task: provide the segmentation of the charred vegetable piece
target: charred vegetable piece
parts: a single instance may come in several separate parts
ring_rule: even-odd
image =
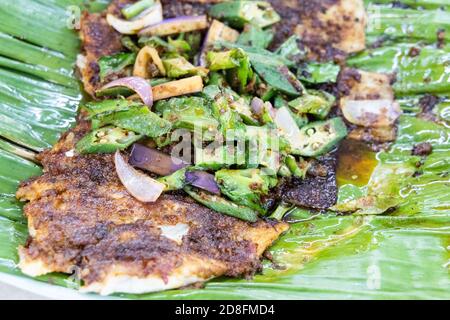
[[[241,59],[246,58],[245,52],[240,49],[232,49],[234,50],[216,52],[210,51],[207,55],[207,60],[209,67],[211,71],[225,70],[239,67]]]
[[[295,113],[292,109],[288,108],[289,112],[299,128],[301,128],[308,124],[309,120],[307,114]]]
[[[137,16],[150,7],[155,4],[155,0],[142,0],[137,2],[122,9],[122,13],[126,19],[130,20],[131,19]]]
[[[252,66],[261,78],[269,85],[275,89],[281,92],[291,96],[300,96],[304,89],[302,84],[288,68],[284,65],[280,66],[276,66],[264,64],[257,62],[252,62]]]
[[[148,46],[156,49],[161,52],[170,53],[177,53],[177,48],[169,43],[169,42],[161,38],[162,37],[154,36],[147,37],[143,36],[145,37],[140,37],[138,41],[138,44],[142,46]]]
[[[193,45],[196,45],[196,43],[191,43],[185,40],[186,37],[185,34],[180,34],[177,38],[173,39],[169,36],[168,39],[169,46],[174,49],[171,50],[175,52],[168,52],[169,57],[170,56],[172,55],[176,57],[176,56],[180,55],[184,57],[190,57],[193,53]],[[195,41],[194,37],[189,37],[190,40]]]
[[[98,116],[98,126],[102,126],[111,124],[121,128],[143,134],[151,138],[157,138],[169,132],[172,127],[170,122],[161,118],[157,115],[149,110],[145,105],[144,107],[135,107],[128,110],[116,112],[108,115]]]
[[[129,162],[134,166],[162,176],[167,176],[172,174],[179,170],[184,168],[189,165],[181,160],[159,151],[158,150],[146,147],[140,144],[135,144],[132,149]]]
[[[304,95],[290,102],[289,106],[294,109],[301,114],[311,114],[315,116],[320,119],[325,119],[328,115],[332,107],[336,100],[334,96],[326,92],[322,91],[313,90],[309,90]]]
[[[274,99],[274,103],[273,106],[277,109],[279,109],[283,107],[288,107],[288,101],[282,95],[278,94],[279,95],[276,95]]]
[[[289,142],[287,138],[280,134],[279,130],[273,128],[268,126],[246,126],[245,137],[246,141],[252,142],[258,149],[260,145],[261,146],[267,146],[268,149],[273,150],[279,150],[282,152],[290,152],[291,147]]]
[[[300,162],[299,161],[298,163],[294,156],[288,155],[285,159],[285,163],[291,172],[293,176],[303,179],[306,177],[307,172],[309,168],[309,164],[305,161],[302,158]]]
[[[207,66],[206,55],[209,50],[214,46],[215,42],[219,41],[223,41],[236,42],[239,37],[239,32],[229,27],[221,22],[217,20],[213,20],[205,38],[202,46],[200,54],[199,61],[200,66],[205,67]]]
[[[244,30],[240,35],[237,41],[238,44],[240,44],[253,47],[266,49],[270,44],[274,38],[274,34],[272,30],[268,29],[269,30],[264,30],[258,26],[251,24],[246,24]]]
[[[136,53],[120,53],[115,55],[101,57],[98,62],[100,69],[100,77],[102,81],[108,76],[121,71],[127,67],[134,64],[136,59]]]
[[[234,27],[239,28],[243,28],[245,24],[252,23],[262,28],[266,27],[279,22],[281,18],[268,1],[232,1],[217,4],[211,7],[209,12],[210,16],[220,20],[224,20]]]
[[[261,205],[261,196],[268,194],[270,188],[276,185],[276,179],[264,174],[260,169],[232,170],[228,170],[224,169],[216,172],[216,180],[223,194],[235,202],[246,206],[261,213],[265,213],[266,209]]]
[[[193,188],[189,187],[185,187],[184,190],[195,200],[209,208],[220,213],[240,219],[245,221],[252,222],[256,222],[258,218],[258,213],[254,210],[245,206],[236,204],[235,203],[223,198],[206,192],[194,190]]]
[[[117,127],[110,126],[102,128],[93,131],[87,135],[77,143],[76,147],[76,151],[81,154],[104,153],[113,153],[119,150],[124,150],[135,142],[143,137],[143,136],[130,131],[119,128]]]
[[[124,47],[130,51],[134,53],[138,53],[140,50],[140,46],[139,48],[131,38],[130,36],[124,36],[123,38],[122,36],[121,42]]]
[[[253,141],[249,141],[249,148],[247,158],[246,168],[257,168],[261,166],[261,169],[264,174],[272,176],[276,176],[280,168],[281,164],[280,158],[281,158],[280,154],[278,150],[274,151],[266,148],[259,149],[252,145]]]
[[[185,176],[188,168],[184,168],[177,171],[170,175],[158,179],[158,181],[166,185],[165,191],[171,191],[182,190],[186,185]]]
[[[173,78],[178,78],[186,76],[194,76],[198,75],[204,78],[208,75],[209,71],[208,69],[200,67],[196,67],[183,57],[176,57],[178,58],[164,59],[163,62],[168,77]]]
[[[304,59],[306,55],[306,51],[300,50],[299,45],[301,42],[301,38],[297,35],[293,35],[284,42],[275,52],[277,54],[287,59],[294,61],[298,61]]]
[[[186,184],[191,185],[195,187],[209,192],[213,194],[220,195],[220,191],[219,187],[216,182],[215,176],[207,172],[203,171],[187,171],[185,174],[185,180]]]
[[[282,164],[279,169],[278,174],[278,176],[283,177],[292,177],[292,173],[289,168],[288,168],[286,164]]]
[[[334,148],[337,144],[347,136],[347,128],[341,118],[334,118],[327,121],[311,123],[300,130],[300,134],[298,138],[298,142],[294,145],[292,153],[295,154],[308,157],[314,157],[322,155]]]
[[[247,96],[240,96],[235,92],[231,89],[225,88],[223,84],[219,83],[219,85],[211,84],[204,88],[203,95],[210,100],[213,101],[225,92],[229,97],[229,105],[232,110],[238,113],[244,122],[249,125],[259,125],[259,122],[253,116],[250,106],[250,101],[251,97]],[[224,79],[220,79],[219,81],[223,80]],[[211,81],[208,82],[211,83]]]
[[[292,205],[290,205],[282,203],[277,208],[271,215],[270,217],[271,219],[275,219],[281,221],[288,213],[290,211],[294,208]]]
[[[207,55],[207,60],[210,70],[213,71],[235,69],[235,74],[231,74],[236,78],[240,90],[243,90],[253,75],[253,73],[248,55],[241,49],[238,48],[227,51],[217,52],[210,51]]]
[[[245,124],[250,125],[257,125],[259,124],[257,120],[253,115],[251,109],[250,105],[250,101],[251,97],[244,97],[246,96],[240,97],[239,96],[231,103],[230,107],[240,115]]]
[[[330,62],[328,63],[316,63],[312,62],[301,68],[299,68],[298,76],[300,80],[313,84],[324,83],[333,83],[337,82],[337,78],[339,74],[340,70],[340,66]]]
[[[212,115],[210,104],[206,99],[198,97],[187,97],[185,98],[174,98],[167,100],[160,101],[155,105],[155,110],[162,115],[163,118],[172,123],[173,128],[178,129],[184,129],[193,130],[198,127],[204,131],[216,131],[219,125],[219,123]]]
[[[254,47],[236,43],[232,43],[224,41],[221,41],[216,44],[220,47],[226,48],[228,49],[239,48],[245,51],[245,53],[249,56],[251,63],[258,63],[270,66],[274,66],[278,67],[285,66],[292,68],[296,66],[296,62],[288,59],[278,54],[262,48]]]
[[[216,96],[212,105],[212,109],[214,117],[219,120],[220,126],[220,131],[224,137],[228,137],[233,135],[239,137],[244,137],[246,128],[240,116],[236,111],[231,108],[231,103],[233,103],[234,99],[232,95],[222,90],[222,93]]]
[[[104,116],[116,112],[121,111],[128,110],[134,107],[140,107],[144,106],[140,103],[124,99],[116,99],[114,100],[107,100],[91,102],[88,103],[82,108],[87,111],[88,119],[92,119],[100,115]]]
[[[223,168],[230,167],[233,165],[240,164],[240,165],[245,164],[245,153],[240,154],[238,150],[233,146],[224,146],[220,146],[216,148],[209,147],[205,148],[195,148],[195,166],[200,169],[205,170],[218,170]]]

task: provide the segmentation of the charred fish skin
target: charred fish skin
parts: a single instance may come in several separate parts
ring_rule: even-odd
[[[52,150],[45,151],[39,157],[44,167],[44,175],[23,183],[16,194],[19,199],[27,202],[24,209],[29,225],[30,237],[25,246],[20,248],[20,269],[32,277],[54,272],[72,272],[74,267],[81,269],[81,278],[85,284],[83,291],[104,294],[119,292],[143,293],[176,288],[224,275],[235,277],[250,276],[261,269],[261,255],[289,226],[284,223],[260,220],[255,223],[249,223],[214,212],[198,204],[183,194],[166,194],[153,204],[141,203],[128,194],[115,173],[112,155],[72,155],[68,152],[73,150],[77,141],[86,133],[87,125],[81,122],[76,128],[65,134]]]
[[[282,17],[282,22],[275,26],[276,33],[272,47],[276,48],[293,34],[297,34],[301,39],[302,46],[307,50],[309,59],[313,60],[324,61],[335,60],[342,61],[347,54],[354,53],[365,49],[365,29],[367,22],[367,16],[365,10],[363,0],[311,0],[307,1],[291,0],[270,0],[274,8]]]

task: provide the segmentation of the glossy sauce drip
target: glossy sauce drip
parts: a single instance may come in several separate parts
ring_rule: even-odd
[[[339,149],[338,158],[337,179],[339,187],[346,184],[352,184],[358,186],[365,186],[369,181],[373,171],[377,165],[376,153],[372,151],[363,143],[352,140],[344,140]]]

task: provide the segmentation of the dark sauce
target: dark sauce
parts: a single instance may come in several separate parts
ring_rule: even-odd
[[[366,144],[353,140],[344,140],[339,149],[338,156],[337,181],[339,186],[347,184],[352,184],[358,186],[364,186],[368,183],[373,172],[378,163],[376,157],[376,153],[371,150]]]

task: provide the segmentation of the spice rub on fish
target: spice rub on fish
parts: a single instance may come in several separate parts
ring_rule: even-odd
[[[121,52],[123,48],[121,42],[121,35],[112,28],[107,22],[105,16],[97,13],[93,14],[84,12],[82,16],[81,23],[80,35],[82,42],[82,54],[78,55],[77,60],[77,66],[80,73],[82,82],[85,91],[92,96],[94,96],[95,90],[99,88],[101,84],[100,75],[99,77],[100,68],[97,60],[103,56],[112,55]]]
[[[142,293],[176,288],[203,281],[219,276],[250,276],[261,269],[261,255],[288,227],[286,223],[258,221],[252,224],[214,212],[198,204],[186,196],[178,194],[165,194],[155,203],[147,204],[139,202],[126,191],[116,175],[112,155],[96,155],[82,156],[73,154],[74,145],[86,132],[88,125],[82,122],[78,127],[67,133],[53,149],[42,153],[39,157],[44,167],[44,175],[23,183],[17,193],[19,200],[30,202],[23,208],[28,221],[30,237],[25,246],[20,248],[20,268],[26,275],[37,276],[53,272],[71,273],[78,269],[84,284],[81,291],[96,292],[107,295],[116,292]]]
[[[275,36],[274,47],[278,46],[292,34],[297,34],[301,39],[301,44],[306,49],[309,59],[316,60],[329,60],[345,58],[346,54],[362,51],[365,47],[365,29],[367,21],[363,0],[311,0],[307,1],[293,0],[271,0],[272,5],[275,9],[282,17],[282,22],[276,25],[276,32]]]
[[[121,41],[121,34],[112,28],[108,23],[106,19],[106,14],[110,13],[116,15],[121,15],[120,10],[127,5],[134,2],[133,0],[113,0],[106,11],[102,13],[93,13],[83,12],[80,23],[80,31],[79,33],[82,45],[82,53],[77,56],[77,67],[81,76],[84,89],[89,95],[94,96],[95,90],[100,88],[102,82],[107,82],[119,77],[124,76],[124,74],[113,74],[103,81],[100,78],[100,69],[98,61],[101,57],[116,54],[122,52],[124,48]]]

